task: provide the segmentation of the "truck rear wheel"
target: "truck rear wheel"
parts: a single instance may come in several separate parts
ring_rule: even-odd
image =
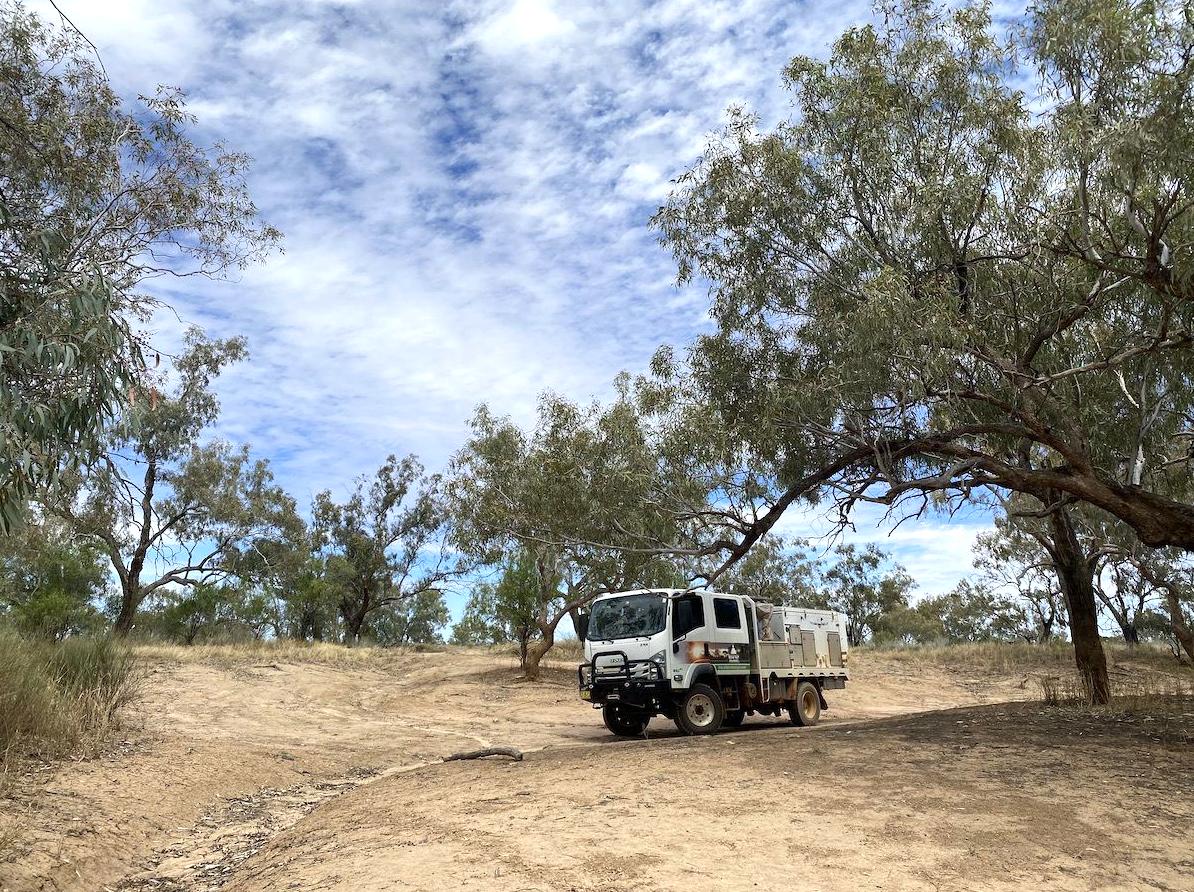
[[[617,736],[628,737],[638,737],[643,735],[649,723],[650,716],[640,710],[634,709],[618,703],[608,703],[603,708],[603,720],[608,730]]]
[[[687,735],[702,735],[714,733],[720,729],[725,719],[725,709],[724,702],[719,692],[713,688],[703,684],[694,684],[677,708],[675,721],[680,730]]]
[[[788,709],[790,719],[793,724],[799,726],[812,726],[818,722],[821,710],[820,703],[820,694],[815,685],[810,682],[804,681],[797,686],[796,699],[789,704]]]

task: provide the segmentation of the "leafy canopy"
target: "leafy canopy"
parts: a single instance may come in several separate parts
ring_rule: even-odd
[[[13,0],[0,2],[0,532],[10,531],[20,520],[25,502],[36,487],[55,484],[60,466],[77,466],[98,451],[103,426],[113,419],[143,370],[144,345],[136,327],[156,303],[144,288],[148,278],[163,274],[216,276],[262,256],[280,240],[279,232],[259,219],[242,179],[249,159],[224,147],[200,148],[186,134],[193,121],[180,91],[165,88],[126,107],[112,89],[102,67],[76,31],[51,27]]]
[[[768,133],[740,109],[700,162],[684,176],[654,223],[679,262],[682,281],[701,276],[710,281],[716,331],[696,343],[689,364],[691,399],[707,404],[750,450],[747,467],[774,467],[783,493],[831,497],[845,514],[861,499],[921,512],[934,496],[956,505],[982,486],[1027,492],[1047,504],[1083,500],[1123,519],[1146,544],[1194,548],[1194,514],[1189,491],[1194,393],[1188,368],[1194,343],[1194,114],[1194,13],[1190,4],[1050,0],[1034,8],[1026,28],[998,39],[986,4],[947,6],[918,0],[881,6],[882,23],[848,31],[834,44],[828,60],[796,58],[785,72],[794,107],[791,119]]]

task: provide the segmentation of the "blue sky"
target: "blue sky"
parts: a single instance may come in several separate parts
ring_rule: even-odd
[[[60,0],[59,5],[98,46],[117,89],[130,96],[164,83],[183,87],[200,122],[194,136],[201,142],[223,141],[256,157],[250,187],[265,216],[286,234],[285,253],[229,282],[159,281],[152,286],[186,320],[218,336],[246,334],[253,357],[218,383],[225,410],[219,433],[251,444],[303,505],[321,488],[342,492],[355,474],[374,471],[388,453],[415,453],[437,471],[465,436],[467,420],[478,403],[529,422],[537,395],[548,387],[578,400],[606,396],[619,369],[641,370],[659,343],[684,344],[708,326],[704,288],[676,289],[673,264],[645,225],[676,175],[693,162],[731,104],[744,103],[772,122],[787,111],[778,73],[793,54],[823,55],[838,33],[871,17],[867,3],[691,0],[408,2],[230,2],[226,0]],[[864,511],[849,541],[879,541],[892,549],[928,593],[944,590],[969,570],[969,545],[986,520],[906,524],[892,538]],[[156,337],[168,351],[180,335],[179,321],[163,313]],[[794,516],[783,521],[787,532],[805,535],[820,525],[816,517]]]

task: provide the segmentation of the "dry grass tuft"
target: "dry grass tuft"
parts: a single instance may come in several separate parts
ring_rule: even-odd
[[[929,664],[954,671],[996,673],[1006,675],[1029,672],[1044,672],[1060,676],[1070,672],[1074,665],[1073,647],[1068,641],[1055,640],[1039,644],[1022,641],[919,645],[906,647],[888,646],[855,648],[850,653],[865,660],[873,654],[886,661],[925,665]],[[1103,641],[1109,665],[1136,673],[1145,670],[1174,675],[1189,674],[1173,657],[1171,652],[1162,647],[1142,644],[1131,648],[1119,642]]]
[[[137,695],[142,676],[130,650],[106,638],[78,638],[55,644],[25,639],[10,630],[0,630],[0,752],[7,767],[22,754],[56,758],[68,753],[93,752],[116,724],[118,710]]]
[[[1040,675],[1036,676],[1037,683],[1041,690],[1042,701],[1046,706],[1055,707],[1065,703],[1071,703],[1084,702],[1086,698],[1085,690],[1080,679],[1076,673],[1056,675]]]
[[[583,642],[578,639],[572,638],[558,641],[546,657],[558,661],[580,663],[584,658]]]
[[[1089,706],[1087,692],[1078,673],[1074,671],[1058,674],[1038,676],[1036,680],[1041,690],[1043,702],[1049,706],[1077,707],[1099,714],[1117,715],[1130,714],[1166,714],[1175,710],[1184,711],[1194,696],[1194,673],[1175,674],[1138,669],[1134,671],[1118,669],[1111,672],[1112,698],[1110,704]]]
[[[455,649],[446,645],[426,644],[390,648],[365,645],[350,647],[338,643],[306,642],[283,639],[237,643],[217,643],[188,645],[161,643],[136,643],[134,647],[139,657],[148,662],[208,665],[223,668],[232,668],[270,663],[313,664],[349,669],[388,669],[410,654],[442,653]]]
[[[13,861],[17,856],[21,839],[18,829],[15,827],[0,828],[0,864]]]
[[[94,755],[119,725],[118,711],[138,695],[142,675],[130,650],[105,638],[71,639],[58,645],[25,639],[10,630],[0,629],[0,796],[5,795],[29,760],[44,760],[73,755]],[[19,836],[19,826],[0,826],[0,863],[15,857]]]

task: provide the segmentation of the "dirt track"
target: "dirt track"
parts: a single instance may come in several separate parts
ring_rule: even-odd
[[[395,655],[376,667],[272,663],[227,668],[191,663],[159,665],[148,685],[141,726],[107,757],[38,774],[0,812],[24,831],[22,858],[0,867],[2,889],[225,889],[246,892],[298,889],[769,889],[793,885],[816,889],[1194,888],[1194,715],[1194,704],[1181,705],[1162,721],[1110,720],[1003,702],[1034,694],[1022,677],[968,677],[938,669],[864,659],[849,690],[835,695],[820,727],[806,731],[761,718],[713,739],[681,739],[668,722],[654,722],[648,741],[615,741],[576,698],[571,673],[561,667],[542,685],[519,683],[510,665],[483,653]],[[483,744],[509,744],[529,752],[524,762],[440,763],[442,755]]]

